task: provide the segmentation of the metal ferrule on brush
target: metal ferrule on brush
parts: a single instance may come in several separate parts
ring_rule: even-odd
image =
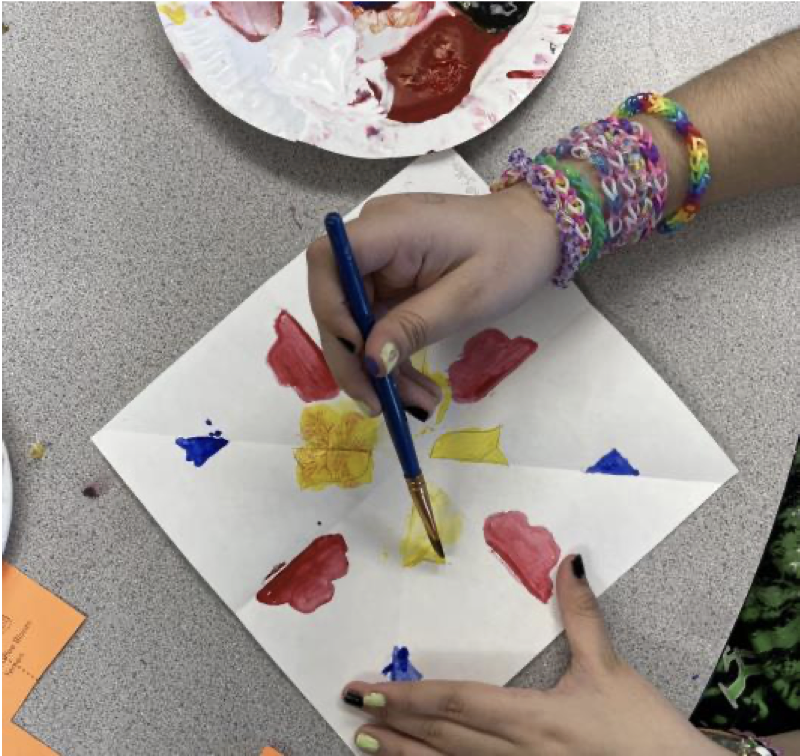
[[[417,477],[405,479],[415,508],[420,517],[432,546],[441,559],[445,558],[444,552],[435,522],[432,505],[424,476],[420,473]]]

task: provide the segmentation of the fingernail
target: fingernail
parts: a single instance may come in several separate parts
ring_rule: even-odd
[[[363,732],[357,735],[355,742],[357,746],[362,750],[371,753],[379,753],[380,745],[377,739]]]
[[[381,708],[386,706],[386,699],[384,694],[372,692],[363,697],[364,705],[373,708]]]
[[[406,412],[417,420],[424,423],[429,419],[430,413],[419,407],[413,406],[405,406],[404,408]]]
[[[337,337],[340,343],[346,350],[352,354],[356,353],[356,348],[354,344],[348,340],[341,337]]]
[[[369,417],[375,417],[376,414],[369,405],[362,401],[356,400],[355,403],[360,412],[365,415]]]
[[[356,691],[351,690],[347,690],[344,695],[343,698],[344,703],[350,706],[357,708],[363,708],[364,702],[364,698],[361,694]]]
[[[380,356],[385,368],[387,374],[391,373],[396,366],[399,358],[399,351],[396,345],[392,342],[387,342],[380,351]]]
[[[577,579],[585,579],[585,569],[582,557],[581,555],[576,555],[573,559],[571,563],[572,570],[574,575]]]
[[[364,365],[368,373],[373,377],[378,377],[380,374],[380,367],[377,361],[367,355],[364,359]]]

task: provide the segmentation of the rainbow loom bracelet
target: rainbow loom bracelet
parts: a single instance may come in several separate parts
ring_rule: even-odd
[[[559,232],[561,247],[561,262],[552,279],[552,284],[565,289],[592,247],[592,230],[585,217],[585,205],[577,195],[568,178],[562,171],[540,163],[535,163],[520,147],[509,155],[509,168],[504,171],[500,179],[492,185],[492,191],[498,191],[522,180],[526,181],[536,193],[545,208],[554,216]]]
[[[562,139],[556,149],[560,152],[568,151],[573,158],[590,161],[599,173],[601,189],[606,199],[606,217],[609,247],[617,248],[642,239],[649,235],[661,218],[666,200],[667,177],[665,164],[649,133],[638,123],[612,117],[574,128],[568,138]]]
[[[638,114],[647,114],[661,117],[673,124],[687,147],[689,162],[689,177],[687,194],[680,208],[671,215],[661,220],[657,227],[661,233],[670,234],[678,230],[691,221],[698,212],[701,199],[707,190],[711,178],[709,160],[708,146],[705,140],[689,119],[687,114],[677,103],[661,95],[651,92],[637,94],[627,98],[615,111],[617,117],[631,117]]]
[[[602,208],[602,201],[596,191],[582,174],[577,170],[560,162],[551,155],[541,153],[534,158],[535,163],[543,164],[564,173],[578,196],[584,203],[586,220],[591,229],[592,242],[579,263],[579,270],[593,262],[597,259],[606,243],[608,234]]]

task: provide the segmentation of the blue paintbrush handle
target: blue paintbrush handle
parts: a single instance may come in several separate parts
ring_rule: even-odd
[[[341,283],[351,313],[365,342],[376,322],[367,297],[362,278],[352,251],[342,218],[338,213],[329,213],[325,218],[325,227],[331,243],[338,268]],[[373,378],[372,382],[380,402],[386,423],[404,473],[405,478],[415,478],[420,475],[421,471],[406,416],[395,381],[390,375],[385,378]]]

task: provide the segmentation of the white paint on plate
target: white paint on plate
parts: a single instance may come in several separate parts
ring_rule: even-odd
[[[158,3],[163,27],[178,56],[197,83],[222,107],[256,128],[293,141],[303,141],[340,154],[370,158],[410,156],[447,149],[483,133],[504,118],[530,94],[555,64],[573,28],[580,3],[575,1],[535,2],[526,16],[490,54],[476,74],[469,94],[452,111],[423,123],[403,123],[388,119],[393,89],[386,78],[383,57],[403,46],[409,39],[438,17],[456,12],[445,2],[436,2],[422,21],[411,28],[385,28],[374,34],[338,2],[316,3],[314,33],[309,32],[309,2],[284,3],[281,27],[258,42],[249,41],[221,18],[210,2]],[[531,71],[531,78],[508,78],[509,71]],[[378,95],[367,81],[379,85]],[[399,2],[397,8],[414,5]]]

